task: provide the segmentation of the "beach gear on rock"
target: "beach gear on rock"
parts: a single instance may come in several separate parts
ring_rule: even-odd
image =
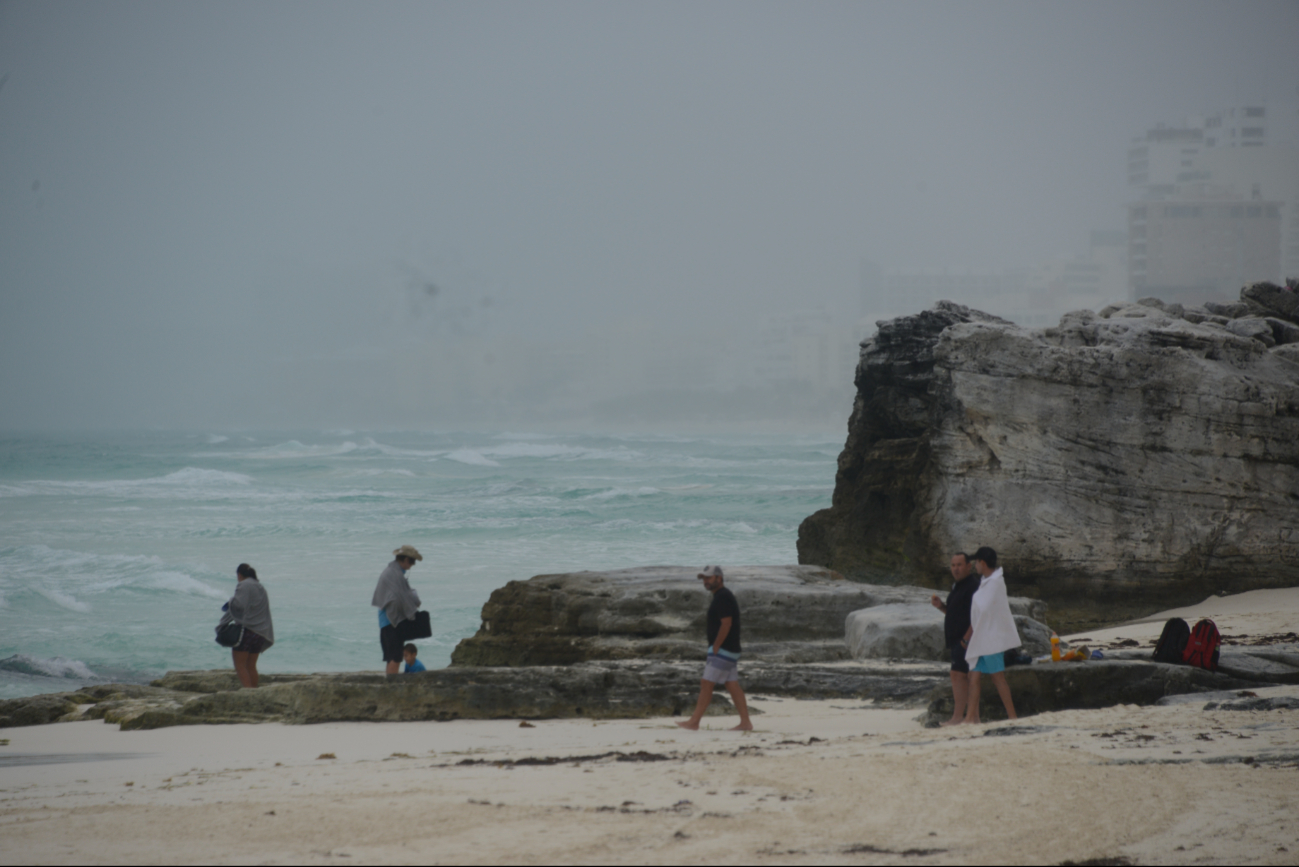
[[[1032,665],[1033,658],[1021,648],[1017,648],[1013,650],[1009,650],[1004,653],[1004,665],[1008,667],[1013,666]]]
[[[1058,636],[1055,632],[1052,632],[1050,639],[1051,649],[1051,657],[1053,662],[1057,662],[1060,661],[1061,655],[1060,646],[1060,640]]]
[[[1221,638],[1217,625],[1211,620],[1206,618],[1200,620],[1191,632],[1181,659],[1187,664],[1212,671],[1217,671]]]
[[[1174,617],[1167,621],[1161,633],[1152,656],[1153,661],[1175,664],[1182,664],[1185,650],[1190,638],[1190,629],[1186,621],[1181,618]]]
[[[979,589],[973,595],[971,605],[971,622],[973,630],[965,655],[967,660],[995,654],[1000,656],[1004,651],[1020,647],[1022,643],[1010,609],[1002,568],[997,568],[992,574],[982,579]]]
[[[427,611],[417,611],[412,618],[403,621],[396,626],[396,635],[398,640],[404,643],[417,639],[428,638],[432,636],[430,616]]]

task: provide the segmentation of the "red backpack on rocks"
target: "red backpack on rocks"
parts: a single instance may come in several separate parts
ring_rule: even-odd
[[[1184,663],[1212,671],[1217,671],[1221,638],[1219,631],[1213,621],[1207,618],[1199,621],[1192,630],[1182,657]]]

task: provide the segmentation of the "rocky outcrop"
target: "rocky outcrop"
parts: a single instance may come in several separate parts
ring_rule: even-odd
[[[482,610],[482,626],[474,636],[461,641],[452,654],[452,666],[560,665],[586,661],[632,659],[701,660],[705,645],[706,610],[711,599],[696,577],[698,567],[660,566],[602,572],[583,572],[538,576],[526,581],[514,581],[494,591]],[[845,618],[854,610],[890,603],[927,602],[930,592],[917,587],[873,586],[850,582],[828,569],[810,566],[727,567],[726,583],[740,603],[744,660],[772,662],[815,662],[849,658],[843,634]]]
[[[700,668],[697,663],[622,661],[557,666],[450,668],[409,675],[358,673],[294,675],[256,689],[238,689],[229,670],[172,672],[147,687],[115,684],[0,702],[0,728],[95,719],[119,725],[122,730],[158,728],[177,725],[268,722],[309,723],[340,721],[443,721],[455,719],[638,718],[682,715],[692,709],[698,694]],[[885,665],[754,664],[745,667],[745,686],[750,694],[795,698],[826,698],[870,700],[887,705],[914,706],[923,703],[946,669],[940,665],[885,666]],[[729,699],[716,692],[710,712],[733,713]]]
[[[104,684],[72,692],[0,701],[0,728],[99,719],[128,731],[181,725],[276,722],[300,724],[339,721],[443,721],[457,719],[643,718],[681,715],[692,709],[698,693],[699,663],[635,661],[592,662],[561,666],[447,668],[416,674],[343,673],[263,676],[263,687],[240,690],[230,670],[171,672],[151,685]],[[1102,707],[1120,703],[1150,703],[1163,696],[1299,681],[1295,645],[1231,649],[1230,672],[1214,674],[1196,669],[1150,663],[1147,651],[1131,651],[1135,658],[1007,669],[1021,713],[1076,707]],[[742,672],[744,688],[753,699],[828,699],[869,701],[878,706],[930,709],[931,716],[951,713],[948,664],[933,662],[890,663],[869,661],[814,664],[745,662]],[[733,714],[733,707],[719,690],[709,713]],[[994,689],[984,695],[990,720],[1000,711]]]
[[[1146,298],[1139,304],[1066,314],[1057,328],[1033,331],[946,301],[918,314],[880,323],[875,337],[863,343],[855,381],[858,389],[831,507],[804,520],[798,539],[799,562],[826,566],[854,580],[935,586],[950,553],[990,544],[1002,555],[1011,592],[1048,600],[1057,630],[1128,619],[1221,593],[1299,584],[1299,351],[1295,292],[1261,283],[1243,290],[1239,304],[1188,309]]]
[[[944,629],[944,615],[929,604],[889,604],[853,612],[848,617],[845,624],[846,642],[851,656],[855,659],[903,659],[950,660],[950,652],[946,647]],[[1034,609],[1030,600],[1013,600],[1012,609],[1024,652],[1034,656],[1050,652],[1050,628],[1028,615]]]
[[[1101,708],[1122,704],[1154,705],[1167,696],[1241,689],[1256,686],[1255,682],[1187,666],[1132,660],[1094,660],[1089,662],[1046,664],[1007,668],[1006,673],[1017,715],[1021,717],[1049,711]],[[934,690],[925,719],[926,725],[935,726],[952,716],[953,704],[952,691],[949,683]],[[985,682],[980,694],[980,718],[986,721],[1005,720],[1007,716],[997,691]]]

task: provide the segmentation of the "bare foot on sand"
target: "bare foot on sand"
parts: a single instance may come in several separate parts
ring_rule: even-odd
[[[693,731],[697,731],[699,728],[699,723],[688,720],[684,721],[680,721],[676,723],[681,728]]]
[[[949,719],[949,720],[941,722],[939,726],[944,727],[962,724],[963,720],[959,719]]]
[[[734,731],[753,731],[753,726],[751,723],[745,724],[742,723],[729,730]]]

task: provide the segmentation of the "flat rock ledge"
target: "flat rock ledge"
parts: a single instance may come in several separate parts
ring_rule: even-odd
[[[652,566],[621,570],[540,575],[525,581],[513,581],[493,592],[482,610],[482,624],[475,636],[462,640],[452,654],[452,666],[520,666],[561,665],[600,660],[697,660],[703,652],[708,595],[696,577],[699,567]],[[928,605],[931,590],[907,586],[879,586],[848,581],[836,572],[816,566],[726,566],[726,586],[734,592],[741,607],[744,659],[769,663],[817,663],[852,659],[845,638],[845,622],[851,612],[888,604]],[[1037,600],[1012,599],[1015,613],[1043,620],[1047,606]]]
[[[1082,662],[1047,664],[1007,668],[1006,674],[1018,716],[1023,717],[1056,710],[1104,708],[1122,704],[1152,705],[1169,696],[1237,690],[1261,686],[1259,682],[1191,667],[1131,659],[1109,659]],[[926,725],[932,727],[951,717],[953,709],[952,689],[949,684],[936,689],[932,695],[924,720]],[[1006,720],[1007,716],[995,687],[984,677],[980,703],[980,717],[985,721]]]
[[[100,719],[126,730],[162,728],[176,725],[275,722],[299,724],[341,721],[442,721],[465,719],[643,718],[685,715],[694,706],[702,664],[640,660],[591,662],[565,666],[447,668],[412,675],[371,673],[263,675],[263,686],[254,690],[240,689],[232,670],[171,672],[151,685],[107,684],[66,692],[0,701],[0,728]],[[1007,672],[1021,717],[1049,710],[1103,707],[1126,703],[1148,705],[1175,695],[1216,693],[1275,684],[1264,676],[1295,672],[1236,663],[1239,676],[1131,659],[1011,667]],[[740,676],[746,691],[752,698],[835,699],[873,702],[874,706],[923,709],[931,725],[951,715],[949,667],[939,662],[868,662],[815,664],[743,662]],[[989,721],[1004,717],[996,692],[985,684],[982,713]],[[716,693],[710,713],[734,713],[726,697]]]
[[[0,702],[0,728],[97,719],[119,724],[123,730],[159,728],[176,725],[268,722],[307,723],[342,721],[443,721],[461,719],[641,718],[685,715],[695,706],[702,663],[672,663],[643,660],[585,663],[568,666],[495,667],[457,667],[412,674],[350,673],[264,676],[260,689],[240,689],[231,670],[171,672],[149,685],[105,684],[67,693],[49,694]],[[749,694],[802,698],[838,698],[872,700],[888,706],[921,706],[946,669],[931,662],[902,666],[848,664],[842,666],[745,664],[744,683]],[[729,700],[719,693],[714,696],[711,713],[734,713]]]

